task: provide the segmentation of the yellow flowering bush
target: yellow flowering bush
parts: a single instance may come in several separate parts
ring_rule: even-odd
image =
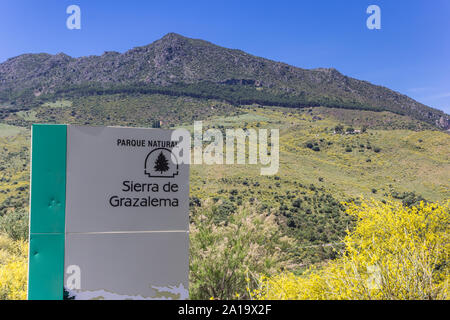
[[[449,285],[449,255],[450,251],[449,234],[449,201],[442,204],[421,202],[417,207],[406,207],[399,203],[392,201],[384,203],[373,200],[368,201],[363,199],[361,205],[347,204],[347,213],[358,219],[355,229],[347,234],[344,240],[345,248],[338,259],[331,261],[322,269],[312,268],[299,277],[291,273],[286,273],[267,278],[261,277],[258,288],[250,293],[253,299],[448,299]]]
[[[26,299],[27,275],[27,266],[28,246],[27,242],[20,240],[14,241],[5,236],[0,234],[0,300],[22,300]]]

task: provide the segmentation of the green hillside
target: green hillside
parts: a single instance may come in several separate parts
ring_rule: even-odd
[[[163,127],[182,127],[192,130],[192,120],[203,119],[203,129],[214,128],[280,128],[280,171],[274,176],[261,176],[259,165],[191,165],[191,204],[193,208],[208,199],[218,205],[217,219],[224,222],[240,206],[250,203],[256,204],[260,211],[272,211],[277,217],[283,232],[295,238],[300,247],[312,247],[295,253],[300,265],[319,262],[334,256],[333,247],[322,248],[321,244],[338,243],[353,222],[345,214],[341,201],[357,199],[362,196],[385,200],[391,197],[410,205],[422,199],[429,201],[442,201],[450,198],[450,137],[447,133],[427,129],[428,125],[414,119],[389,113],[323,108],[298,109],[294,108],[248,106],[237,107],[213,100],[201,100],[160,95],[146,95],[126,98],[119,95],[97,97],[85,97],[73,102],[61,101],[35,108],[30,122],[30,115],[17,112],[8,116],[4,121],[11,124],[0,126],[0,164],[2,169],[0,180],[0,212],[4,215],[11,211],[18,211],[28,206],[30,130],[25,128],[32,122],[68,123],[98,125],[113,124],[149,127],[155,119],[164,118]],[[365,131],[357,134],[344,134],[348,127]],[[179,107],[189,105],[193,113],[181,113]],[[335,133],[336,126],[344,128],[344,133]]]

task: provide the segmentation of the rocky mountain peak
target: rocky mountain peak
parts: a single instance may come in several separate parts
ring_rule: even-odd
[[[406,96],[394,91],[346,76],[334,68],[320,68],[309,70],[251,55],[240,50],[224,48],[204,40],[188,38],[176,33],[170,33],[148,45],[134,48],[122,54],[108,50],[100,56],[90,56],[73,58],[63,53],[52,55],[44,53],[36,54],[25,54],[8,60],[0,65],[0,103],[5,102],[23,92],[38,90],[43,93],[51,93],[59,88],[63,89],[75,85],[99,84],[103,87],[121,84],[128,84],[168,86],[175,84],[199,84],[205,82],[226,86],[223,90],[229,90],[230,86],[245,86],[260,91],[259,95],[286,95],[304,98],[308,105],[327,105],[378,110],[385,110],[408,115],[433,124],[441,128],[448,128],[448,115],[440,111],[421,104]]]

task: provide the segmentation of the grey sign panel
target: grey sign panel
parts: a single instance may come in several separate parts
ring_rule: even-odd
[[[171,130],[106,127],[89,127],[67,126],[67,147],[65,257],[65,288],[69,294],[79,299],[164,299],[168,298],[183,299],[188,297],[189,217],[189,165],[181,163],[172,150],[178,141],[171,141]]]
[[[170,154],[173,144],[170,130],[103,127],[88,127],[68,126],[66,222],[66,232],[137,231],[162,230],[188,230],[188,215],[189,165],[177,163],[176,155]]]
[[[187,232],[152,232],[149,233],[68,234],[66,240],[66,249],[65,262],[66,270],[64,283],[69,294],[79,299],[188,299],[188,245],[189,241]],[[72,277],[71,266],[78,266],[80,289],[69,289]]]

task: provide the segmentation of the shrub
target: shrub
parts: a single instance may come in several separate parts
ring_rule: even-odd
[[[28,239],[28,231],[29,227],[28,226],[29,218],[27,210],[20,210],[18,211],[14,211],[7,213],[0,217],[0,231],[8,235],[11,239],[16,240],[24,240]]]
[[[292,206],[296,208],[300,208],[301,207],[302,199],[299,198],[297,199],[292,202]]]
[[[338,133],[342,133],[344,129],[345,128],[341,125],[336,125],[335,128],[335,132]]]
[[[402,200],[402,204],[409,207],[414,205],[418,205],[421,201],[428,202],[421,195],[417,195],[413,192],[407,192],[399,193],[395,191],[391,194],[393,198],[397,199]]]
[[[448,259],[450,252],[450,218],[450,200],[443,204],[426,204],[422,202],[416,207],[405,207],[400,203],[390,200],[384,203],[373,200],[363,201],[361,205],[347,204],[348,208],[347,213],[357,219],[357,227],[344,238],[345,249],[338,259],[330,262],[322,269],[311,268],[301,276],[285,273],[267,278],[263,275],[260,279],[259,287],[249,294],[256,299],[387,299],[391,300],[402,299],[448,299],[450,277]]]
[[[346,130],[347,133],[353,133],[355,131],[354,128],[350,127],[349,126]]]
[[[201,202],[199,198],[195,197],[190,197],[189,205],[190,207],[193,206],[201,206]]]
[[[0,300],[22,300],[26,299],[27,275],[27,264],[28,246],[26,242],[21,240],[14,241],[0,234]]]
[[[288,257],[286,253],[287,248],[292,245],[292,240],[286,237],[282,237],[274,215],[259,213],[255,210],[255,206],[246,206],[238,208],[236,212],[231,215],[226,223],[215,224],[213,207],[206,203],[192,214],[190,232],[190,299],[208,299],[212,297],[220,299],[249,298],[247,288],[252,291],[257,285],[254,274],[272,275],[288,265]]]
[[[218,204],[212,207],[211,210],[213,211],[214,217],[214,222],[216,223],[228,220],[230,215],[231,215],[235,212],[236,208],[236,207],[230,200],[226,199],[222,199],[222,200],[218,202]]]

